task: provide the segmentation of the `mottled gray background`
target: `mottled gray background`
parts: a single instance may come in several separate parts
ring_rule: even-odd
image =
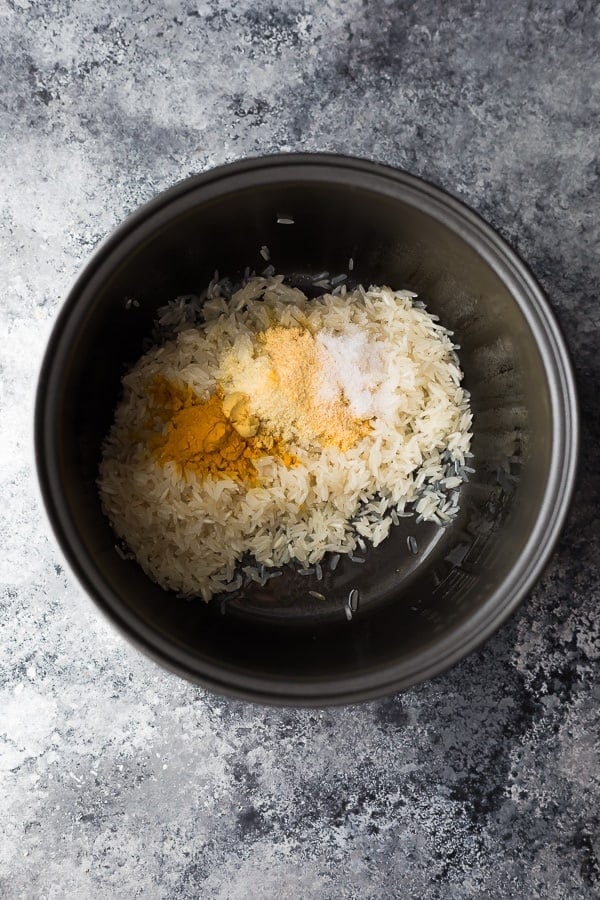
[[[598,237],[598,5],[592,2],[402,2],[335,0],[141,2],[0,0],[0,227],[1,495],[0,894],[6,897],[295,898],[584,898],[600,896],[598,711],[600,707],[598,400],[600,396]],[[479,652],[436,681],[382,702],[321,712],[260,709],[220,699],[164,673],[128,646],[99,616],[63,564],[41,512],[31,458],[32,399],[39,362],[54,317],[74,277],[96,245],[128,212],[183,176],[247,154],[294,149],[337,150],[398,164],[441,184],[479,210],[527,258],[552,301],[574,352],[583,406],[583,472],[569,525],[545,578],[509,624]]]

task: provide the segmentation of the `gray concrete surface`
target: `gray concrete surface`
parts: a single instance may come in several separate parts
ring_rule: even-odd
[[[600,639],[598,443],[600,439],[598,144],[599,6],[591,2],[527,3],[339,0],[110,2],[2,0],[0,7],[2,95],[0,99],[0,366],[0,584],[0,895],[4,897],[219,898],[586,898],[600,896],[598,678]],[[32,402],[37,370],[53,319],[74,277],[96,245],[128,212],[183,176],[248,154],[295,149],[343,151],[397,164],[444,186],[482,213],[524,256],[547,291],[572,348],[581,390],[583,425],[582,475],[567,529],[547,574],[517,615],[487,645],[437,681],[380,702],[322,712],[260,709],[220,699],[163,672],[115,635],[65,569],[42,513],[31,459]]]

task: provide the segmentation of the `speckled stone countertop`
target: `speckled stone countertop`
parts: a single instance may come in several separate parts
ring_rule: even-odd
[[[587,898],[600,896],[600,680],[598,401],[600,394],[598,240],[598,86],[600,82],[598,5],[584,0],[541,3],[328,0],[140,2],[3,0],[0,4],[2,95],[0,102],[0,215],[2,290],[0,301],[0,519],[1,647],[0,688],[0,893],[1,897],[220,898]],[[132,209],[184,176],[248,154],[297,149],[342,151],[394,163],[444,186],[481,212],[522,253],[547,291],[573,350],[583,409],[582,475],[570,520],[547,575],[511,621],[483,649],[435,681],[385,701],[321,712],[261,709],[215,697],[160,670],[113,633],[64,566],[42,512],[32,461],[32,402],[38,367],[53,319],[74,277],[100,240]]]

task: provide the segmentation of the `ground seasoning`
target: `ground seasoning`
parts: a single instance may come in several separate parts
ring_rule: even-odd
[[[287,442],[299,441],[306,444],[320,444],[346,450],[369,431],[369,421],[353,415],[343,391],[335,384],[325,397],[321,391],[323,379],[327,377],[327,354],[309,330],[299,327],[286,327],[275,325],[258,335],[255,358],[239,360],[233,352],[224,365],[224,389],[235,391],[244,387],[250,398],[250,407],[264,428],[278,435]]]
[[[188,386],[180,386],[159,375],[154,379],[150,395],[151,417],[160,430],[152,432],[151,447],[160,465],[174,462],[181,473],[192,472],[201,477],[230,478],[253,485],[257,480],[256,460],[265,455],[275,456],[289,466],[294,465],[294,458],[288,448],[294,441],[309,445],[333,446],[344,451],[369,432],[369,422],[354,415],[342,387],[331,376],[331,362],[326,349],[307,328],[274,325],[257,336],[255,347],[240,360],[233,351],[223,365],[224,379],[218,390],[206,399],[202,399]],[[327,391],[323,391],[324,381],[328,383]]]
[[[151,448],[161,466],[173,461],[181,473],[192,472],[200,477],[227,478],[250,484],[256,482],[257,472],[254,461],[267,454],[280,458],[288,467],[294,464],[294,458],[279,441],[263,439],[245,430],[247,437],[239,433],[230,417],[236,406],[229,407],[229,416],[225,414],[223,400],[216,392],[204,401],[188,386],[182,387],[158,375],[154,380],[150,394],[150,405],[153,417],[164,423],[161,433],[154,433],[151,442]],[[237,404],[243,404],[243,398],[237,397]],[[238,415],[243,414],[238,405]]]

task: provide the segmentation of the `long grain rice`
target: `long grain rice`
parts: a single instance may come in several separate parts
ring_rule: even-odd
[[[341,554],[365,562],[353,553],[357,546],[381,544],[399,518],[417,513],[417,521],[447,522],[458,512],[458,487],[470,474],[471,413],[449,333],[425,310],[413,304],[414,294],[383,287],[359,288],[343,297],[326,294],[310,302],[300,290],[284,285],[282,276],[245,277],[245,283],[228,299],[222,293],[216,272],[204,301],[197,297],[173,301],[160,311],[155,336],[165,328],[170,340],[149,350],[123,379],[123,394],[105,447],[98,480],[103,506],[116,531],[146,572],[162,586],[206,599],[226,589],[233,592],[243,583],[236,567],[241,560],[252,556],[258,567],[243,568],[246,579],[265,584],[270,570],[295,560],[301,572],[313,574],[326,552],[332,554],[330,568],[334,572]],[[344,452],[334,447],[289,446],[299,463],[291,468],[268,456],[256,460],[259,484],[250,488],[230,479],[201,479],[188,472],[183,478],[173,464],[159,465],[145,442],[132,440],[132,433],[143,431],[148,418],[147,384],[158,374],[191,387],[200,397],[207,397],[219,384],[221,359],[225,353],[277,322],[288,328],[303,320],[312,331],[342,332],[351,321],[381,350],[386,363],[386,402],[372,421],[370,433]],[[330,277],[324,271],[317,280]]]

